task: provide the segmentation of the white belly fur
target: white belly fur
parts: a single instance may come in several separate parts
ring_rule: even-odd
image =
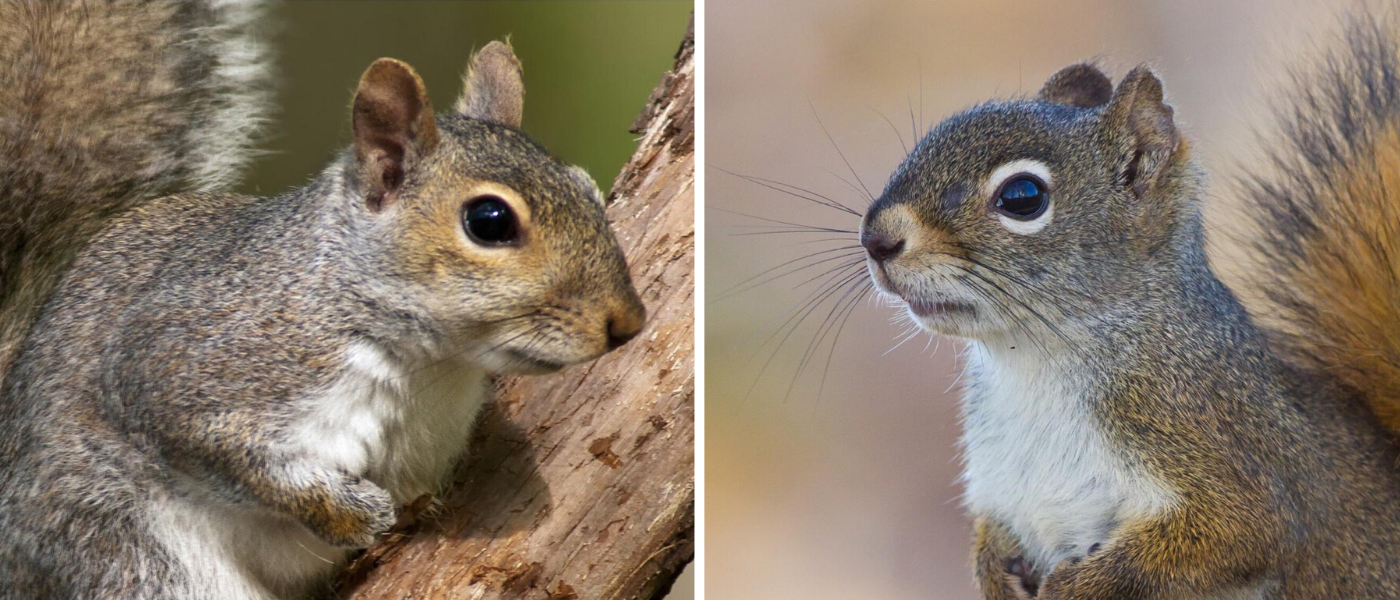
[[[373,346],[359,345],[348,352],[346,373],[328,391],[315,399],[293,431],[292,449],[324,467],[339,467],[361,475],[386,488],[400,504],[437,489],[466,450],[471,430],[487,397],[487,375],[481,368],[449,360],[417,365],[399,364]],[[349,552],[327,545],[300,524],[263,510],[241,510],[213,501],[165,497],[154,501],[152,530],[185,564],[194,583],[193,597],[262,599],[298,595],[343,562]]]
[[[1092,544],[1106,542],[1109,533],[1118,523],[1168,510],[1176,498],[1160,481],[1117,451],[1097,426],[1097,420],[1080,385],[1062,371],[1063,364],[1045,360],[1035,348],[993,350],[975,341],[968,352],[970,383],[964,402],[964,438],[966,501],[971,512],[993,518],[1009,527],[1017,535],[1029,558],[1046,572],[1065,558],[1085,555]]]

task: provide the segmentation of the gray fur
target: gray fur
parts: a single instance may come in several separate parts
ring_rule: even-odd
[[[645,314],[594,187],[515,128],[458,114],[427,120],[438,141],[405,161],[392,205],[371,204],[363,175],[371,169],[348,149],[306,187],[267,199],[219,193],[190,193],[148,200],[128,194],[111,196],[134,206],[118,214],[80,253],[40,312],[0,392],[0,600],[108,597],[151,599],[227,597],[268,599],[302,597],[334,570],[326,566],[293,575],[269,573],[264,556],[302,556],[303,540],[324,549],[365,547],[394,523],[397,504],[421,492],[371,467],[344,468],[304,449],[306,415],[344,409],[343,387],[357,348],[372,348],[410,373],[451,364],[498,373],[540,373],[596,358],[639,331]],[[520,244],[485,248],[470,242],[463,228],[463,209],[483,193],[508,198],[529,215]],[[151,506],[192,506],[198,519],[249,519],[291,534],[249,540],[195,556],[213,541],[164,527],[173,521]],[[142,195],[205,172],[191,163],[185,170],[141,181]],[[451,461],[438,456],[431,478],[441,482]],[[198,565],[218,573],[196,577],[190,565],[213,556]],[[58,193],[39,182],[33,192],[48,199]],[[151,141],[153,146],[186,138],[183,133]],[[344,549],[326,559],[344,560]]]
[[[0,6],[0,118],[0,372],[2,376],[37,309],[72,256],[109,216],[142,201],[179,190],[219,190],[233,184],[250,157],[249,145],[265,120],[268,71],[258,27],[262,3],[224,0],[189,2],[53,2],[6,0]]]

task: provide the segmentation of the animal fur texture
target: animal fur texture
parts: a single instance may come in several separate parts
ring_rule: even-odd
[[[0,144],[15,160],[0,168],[1,216],[20,241],[5,248],[5,291],[6,344],[23,334],[0,396],[0,599],[283,599],[303,597],[321,588],[351,550],[370,545],[395,522],[397,507],[438,489],[461,458],[492,375],[542,373],[595,359],[639,333],[645,314],[591,178],[551,156],[519,129],[523,106],[522,68],[508,44],[490,43],[472,60],[458,109],[434,112],[422,79],[404,62],[380,58],[364,72],[351,105],[354,143],[306,186],[268,199],[200,190],[225,184],[248,134],[254,97],[224,90],[256,75],[254,42],[232,34],[246,28],[249,7],[235,3],[0,3],[0,44],[22,57],[23,70],[0,64],[1,93]],[[484,202],[509,218],[496,239],[478,238],[471,209]],[[154,197],[176,186],[185,193]]]
[[[7,0],[0,3],[0,107],[0,247],[0,377],[5,372],[37,310],[72,257],[110,216],[143,200],[178,191],[216,191],[232,185],[252,155],[250,145],[267,118],[269,70],[259,24],[264,5],[257,1],[213,0],[196,2]]]
[[[873,279],[925,329],[970,339],[964,406],[967,504],[976,521],[975,563],[983,596],[990,599],[1105,600],[1264,598],[1273,600],[1400,598],[1400,457],[1396,444],[1400,316],[1400,38],[1393,18],[1354,19],[1344,42],[1318,62],[1289,101],[1273,172],[1250,179],[1247,188],[1265,231],[1256,245],[1265,266],[1259,278],[1273,304],[1260,325],[1216,275],[1207,257],[1200,205],[1206,197],[1204,179],[1177,127],[1158,75],[1141,66],[1115,85],[1094,64],[1071,65],[1053,76],[1035,98],[986,103],[941,122],[914,148],[865,216],[861,234]],[[1018,213],[1004,209],[1006,181],[1032,180],[1040,206]]]

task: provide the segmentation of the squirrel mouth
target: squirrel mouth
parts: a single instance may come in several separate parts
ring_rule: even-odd
[[[970,304],[962,302],[949,302],[929,301],[917,299],[910,299],[906,301],[911,312],[920,317],[930,317],[954,315],[958,314],[969,315],[974,312],[974,307]]]

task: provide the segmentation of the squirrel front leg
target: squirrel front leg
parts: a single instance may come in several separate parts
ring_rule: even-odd
[[[236,496],[249,497],[274,510],[293,517],[331,545],[349,548],[363,548],[374,544],[377,535],[390,529],[397,519],[396,505],[388,492],[374,483],[342,469],[325,467],[291,453],[277,451],[278,444],[259,431],[250,431],[249,420],[235,419],[240,425],[222,427],[210,423],[198,428],[199,433],[166,438],[166,453],[176,467],[192,474],[203,474],[205,480]]]
[[[1223,494],[1182,504],[1163,515],[1122,525],[1100,549],[1086,557],[1062,561],[1045,577],[1038,600],[1141,600],[1209,596],[1258,584],[1278,546],[1277,529],[1268,521],[1271,514],[1260,507],[1246,506],[1240,497],[1230,498]]]
[[[374,483],[340,469],[329,469],[302,461],[288,460],[270,469],[249,472],[242,482],[255,497],[271,507],[294,517],[331,545],[349,548],[364,548],[374,544],[378,535],[390,529],[396,523],[397,507],[389,492]]]
[[[974,558],[977,582],[984,600],[1030,600],[1034,598],[1039,581],[1039,577],[1010,530],[1002,524],[987,516],[978,516],[974,521],[975,535]]]

